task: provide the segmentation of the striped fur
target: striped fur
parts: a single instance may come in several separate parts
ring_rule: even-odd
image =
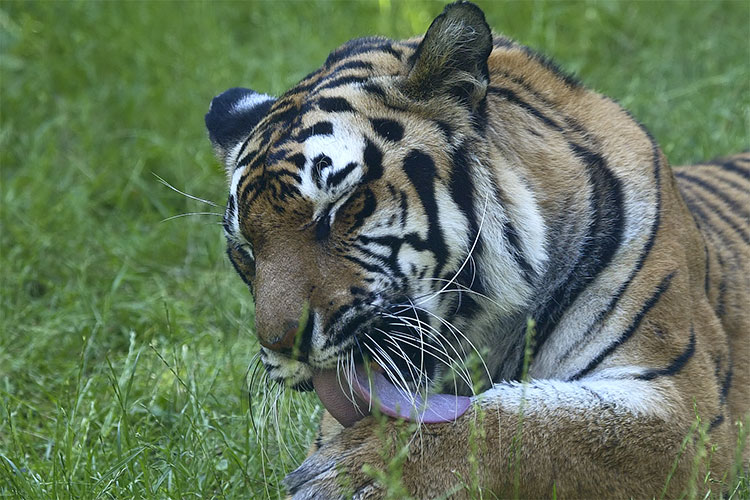
[[[501,36],[492,37],[480,10],[468,2],[449,5],[423,37],[402,41],[372,38],[354,40],[333,51],[324,65],[278,99],[235,88],[215,99],[206,120],[214,147],[227,169],[231,185],[224,226],[232,262],[255,295],[257,333],[263,346],[276,345],[309,304],[311,319],[291,350],[261,348],[261,357],[271,378],[298,389],[308,389],[313,370],[333,368],[363,355],[376,360],[412,390],[428,379],[429,389],[473,394],[476,406],[454,424],[436,424],[415,441],[404,467],[404,483],[416,497],[429,498],[448,491],[475,472],[481,486],[499,494],[546,497],[554,490],[564,497],[622,497],[677,496],[688,487],[698,446],[692,438],[682,445],[698,414],[714,449],[710,468],[718,477],[730,470],[735,451],[737,420],[749,421],[750,397],[750,153],[703,165],[672,169],[649,133],[612,100],[590,91],[535,52]],[[363,498],[383,495],[360,465],[383,466],[382,444],[369,418],[349,429],[325,432],[322,447],[285,480],[296,499],[338,497],[341,471]],[[460,382],[461,366],[474,353],[483,353],[484,389],[474,394],[469,382]],[[528,384],[520,384],[527,318],[537,320]],[[468,449],[478,427],[484,439],[478,449]],[[479,454],[477,471],[465,460],[470,451]],[[459,384],[445,376],[458,363]],[[511,445],[520,431],[522,447]]]

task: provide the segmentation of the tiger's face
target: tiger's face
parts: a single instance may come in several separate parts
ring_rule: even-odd
[[[469,225],[456,197],[461,195],[440,175],[450,161],[450,130],[459,128],[416,112],[396,111],[359,86],[349,85],[298,100],[299,106],[307,110],[288,121],[270,119],[287,105],[283,99],[274,104],[237,156],[225,220],[230,259],[255,294],[256,330],[262,344],[262,358],[272,377],[292,386],[305,387],[315,369],[333,368],[340,360],[365,354],[406,370],[408,361],[417,361],[416,347],[439,334],[443,327],[433,318],[447,318],[449,307],[456,307],[454,294],[438,292],[455,278],[470,248]],[[433,360],[429,356],[421,370],[435,371]],[[386,339],[396,339],[401,348],[393,352]]]
[[[482,325],[481,311],[514,311],[526,298],[525,282],[486,294],[484,277],[477,275],[474,253],[483,244],[479,237],[483,223],[501,225],[501,214],[486,214],[493,181],[476,172],[487,152],[480,138],[488,80],[487,59],[493,43],[489,31],[446,37],[444,28],[421,39],[398,42],[377,38],[352,40],[332,53],[324,65],[278,99],[244,89],[231,89],[215,98],[205,119],[215,151],[226,165],[231,183],[224,223],[230,259],[255,296],[255,328],[261,344],[261,358],[271,378],[298,389],[309,389],[315,371],[354,366],[365,358],[376,363],[392,381],[411,387],[432,385],[446,368],[462,361],[485,340],[486,334],[468,329],[469,322]],[[492,251],[482,253],[495,271],[513,257],[493,255]],[[519,271],[515,270],[493,283],[513,283]]]

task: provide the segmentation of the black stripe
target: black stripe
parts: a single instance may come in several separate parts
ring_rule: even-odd
[[[521,269],[523,277],[527,283],[532,283],[536,273],[526,258],[520,244],[520,238],[513,224],[510,219],[505,222],[503,229],[503,233],[512,250],[511,255],[519,268]]]
[[[538,352],[554,330],[565,311],[572,306],[580,295],[610,264],[621,244],[625,223],[624,204],[621,183],[608,168],[603,157],[579,145],[570,143],[571,148],[575,155],[584,163],[590,182],[592,195],[591,204],[592,219],[578,253],[578,259],[565,278],[550,295],[533,316],[538,322],[534,355]]]
[[[725,312],[726,305],[727,279],[727,273],[722,273],[722,277],[718,285],[718,294],[715,308],[717,316],[723,319]],[[724,269],[723,263],[723,259],[718,253],[719,264],[722,269]]]
[[[307,160],[306,156],[302,153],[297,153],[286,160],[295,165],[299,171],[302,171]]]
[[[389,119],[381,119],[371,118],[370,121],[375,132],[383,138],[391,142],[398,142],[403,138],[404,132],[404,128],[402,124],[395,120]]]
[[[251,134],[244,140],[242,144],[238,150],[239,153],[238,158],[241,156],[250,141],[254,136],[254,134]],[[255,156],[258,152],[258,150],[254,150],[246,155],[245,157],[251,155]],[[234,170],[235,170],[241,166],[238,161],[234,166]]]
[[[325,330],[329,330],[334,325],[338,324],[343,316],[344,315],[353,308],[351,304],[347,303],[339,307],[329,318],[326,325]]]
[[[246,155],[237,163],[236,168],[244,167],[252,164],[251,168],[255,167],[263,157],[263,155],[259,155],[259,150],[254,150]]]
[[[238,207],[250,207],[258,196],[265,183],[264,183],[262,177],[249,182],[243,186],[240,183],[239,186],[242,186],[241,190],[238,194]],[[244,214],[241,209],[240,216],[242,217]]]
[[[446,142],[450,142],[453,136],[453,132],[451,126],[446,122],[442,120],[436,120],[435,123],[437,126],[445,136]]]
[[[381,262],[390,269],[392,273],[395,277],[402,278],[405,276],[399,265],[398,258],[399,253],[404,240],[395,236],[388,236],[368,237],[361,234],[357,239],[356,248],[364,254],[376,259]],[[391,254],[387,257],[376,253],[365,247],[371,244],[387,248]]]
[[[268,180],[272,179],[276,179],[278,180],[283,177],[291,177],[297,184],[301,184],[301,179],[300,175],[296,172],[290,170],[284,169],[277,169],[275,170],[271,170],[266,172],[266,176]],[[296,191],[296,186],[292,186],[293,187]]]
[[[731,360],[724,380],[721,385],[720,397],[720,401],[721,405],[726,404],[730,388],[732,383],[733,373],[733,364]]]
[[[750,245],[750,235],[733,220],[726,215],[725,211],[708,199],[694,187],[692,189],[686,185],[691,192],[691,195],[695,198],[696,202],[705,206],[710,209],[712,213],[730,227],[742,240],[746,244]],[[719,229],[714,226],[714,230]]]
[[[587,366],[570,378],[570,380],[579,380],[593,370],[620,346],[630,339],[637,329],[645,316],[658,302],[660,298],[669,288],[671,281],[676,272],[672,272],[663,279],[653,294],[645,303],[641,309],[636,315],[630,325],[620,336],[620,337],[589,362]]]
[[[707,212],[704,211],[697,200],[694,191],[682,190],[680,193],[694,218],[699,229],[703,233],[721,235],[711,223],[711,219]]]
[[[231,242],[226,251],[229,259],[236,272],[248,287],[251,295],[255,294],[254,293],[252,282],[250,281],[250,277],[246,276],[246,272],[242,272],[244,268],[250,270],[254,268],[254,261],[253,263],[248,255],[234,246]],[[248,259],[244,262],[241,262],[235,259],[235,255],[239,255],[238,259]]]
[[[290,150],[283,148],[278,148],[280,149],[275,149],[271,152],[267,153],[266,158],[266,162],[268,165],[272,165],[278,162],[286,160],[287,156],[290,152]]]
[[[242,157],[242,153],[245,149],[247,144],[252,136],[248,137],[240,148],[239,151],[242,158],[237,161],[235,165],[235,169],[246,165],[255,159],[259,152],[257,149],[249,152]]]
[[[508,101],[520,107],[528,112],[544,123],[544,124],[553,129],[558,131],[562,131],[562,127],[553,120],[531,105],[520,98],[516,93],[509,89],[494,86],[490,86],[487,91],[491,94],[494,94],[503,97]]]
[[[470,171],[471,168],[466,154],[465,146],[461,145],[452,156],[452,163],[453,167],[451,180],[449,188],[452,197],[454,201],[468,221],[470,229],[469,234],[469,245],[473,242],[479,231],[479,227],[476,217],[477,217],[474,200],[474,187]]]
[[[743,217],[750,218],[750,212],[735,200],[731,198],[724,192],[716,188],[716,187],[697,177],[690,175],[683,171],[676,173],[677,176],[701,187],[723,201],[736,212],[742,214]]]
[[[349,101],[342,97],[322,97],[318,99],[318,106],[322,111],[327,112],[333,113],[344,112],[353,112],[354,110]]]
[[[335,74],[342,71],[352,69],[360,69],[371,70],[373,65],[369,62],[360,60],[352,60],[354,61],[349,61],[335,67],[332,74]]]
[[[348,232],[353,233],[363,225],[366,219],[372,215],[375,211],[377,204],[376,196],[374,194],[369,188],[365,188],[361,195],[359,197],[363,198],[362,207],[360,211],[354,216],[355,218],[354,224],[349,228]]]
[[[712,179],[716,182],[722,183],[742,193],[742,192],[747,193],[750,188],[750,186],[744,186],[732,179],[730,179],[721,175],[714,175],[718,172],[712,172]]]
[[[333,134],[333,126],[331,122],[326,121],[322,121],[315,124],[300,131],[295,138],[299,142],[303,142],[309,138],[313,136],[324,135],[329,135]]]
[[[408,199],[407,194],[402,189],[400,192],[400,222],[401,228],[406,228],[406,222],[408,215]]]
[[[369,94],[382,98],[386,98],[386,93],[380,85],[370,82],[361,87],[361,89]]]
[[[725,162],[716,164],[724,170],[733,172],[739,175],[745,179],[750,181],[750,171],[746,170],[742,168],[736,162],[730,161]]]
[[[314,327],[314,323],[313,318],[308,318],[300,340],[298,345],[296,345],[292,351],[292,358],[302,362],[308,362],[312,341],[312,335]]]
[[[482,284],[482,274],[476,267],[483,252],[483,241],[479,234],[479,228],[475,203],[474,186],[471,174],[471,168],[464,145],[457,149],[452,158],[453,167],[449,190],[454,201],[469,222],[468,244],[470,249],[474,244],[473,257],[456,278],[457,283],[480,294],[487,293]]]
[[[324,344],[324,348],[339,344],[356,334],[360,327],[371,320],[371,316],[367,314],[357,314],[357,315],[344,324],[335,335],[327,339]]]
[[[281,123],[289,122],[300,114],[300,109],[295,103],[290,103],[286,108],[273,110],[265,120]],[[267,142],[274,130],[274,128],[269,128],[264,132],[268,135],[264,135],[264,142]]]
[[[708,431],[709,432],[713,431],[713,430],[724,422],[725,418],[723,414],[720,414],[712,420],[709,426]]]
[[[384,246],[390,250],[390,255],[386,256],[375,252],[366,247],[366,237],[360,237],[361,242],[354,243],[354,248],[355,248],[364,255],[376,261],[384,267],[378,274],[384,274],[395,277],[402,278],[404,275],[398,263],[397,257],[402,241],[392,237],[393,241],[394,239],[392,247],[383,243],[376,243],[381,246]],[[385,273],[386,268],[391,272]]]
[[[721,248],[727,247],[736,242],[728,238],[726,233],[712,225],[709,213],[705,212],[694,198],[695,194],[691,192],[684,192],[683,197],[695,220],[702,234],[713,241]],[[724,272],[720,274],[720,280],[717,286],[718,290],[718,295],[715,307],[716,312],[719,317],[723,317],[725,310],[725,298],[727,290],[727,285],[728,273]],[[720,270],[726,269],[725,260],[721,252],[717,251],[715,254],[718,262],[718,266]],[[730,255],[735,266],[737,266],[737,255]]]
[[[334,78],[327,80],[316,88],[315,91],[318,92],[328,89],[337,88],[346,85],[354,83],[363,83],[369,80],[371,78],[368,76],[363,76],[347,75]]]
[[[376,266],[354,256],[344,254],[342,257],[356,264],[361,267],[367,271],[372,273],[383,274],[388,275],[383,268]]]
[[[381,178],[383,174],[383,168],[382,164],[383,154],[379,148],[373,142],[366,138],[365,140],[366,144],[363,155],[363,159],[367,170],[362,179],[362,183],[368,183]]]
[[[695,352],[695,341],[696,343],[694,328],[691,326],[691,334],[689,344],[686,349],[665,368],[657,370],[650,370],[636,377],[641,380],[651,380],[660,376],[672,376],[679,372],[687,363],[691,359]]]
[[[230,235],[234,234],[233,233],[230,222],[234,217],[236,209],[235,197],[233,194],[229,194],[225,215],[222,218],[224,230]]]
[[[536,274],[532,267],[526,259],[524,252],[520,245],[520,239],[508,213],[508,218],[504,223],[502,230],[502,234],[505,241],[510,249],[508,253],[514,260],[517,266],[520,268],[522,276],[527,283],[531,284]],[[493,187],[496,200],[498,205],[502,207],[509,206],[505,194],[497,183]]]
[[[428,219],[428,230],[427,241],[430,251],[434,254],[436,261],[435,276],[439,276],[447,258],[448,251],[443,237],[438,218],[438,207],[434,191],[437,172],[435,165],[431,157],[421,151],[414,149],[409,152],[404,159],[403,168],[419,197]]]
[[[345,167],[331,175],[328,176],[326,180],[326,184],[328,188],[334,187],[341,183],[358,165],[356,162],[349,162]]]

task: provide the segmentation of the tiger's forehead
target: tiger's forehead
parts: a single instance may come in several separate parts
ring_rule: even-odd
[[[365,172],[365,151],[375,147],[369,137],[372,133],[368,118],[354,109],[345,98],[339,96],[321,98],[287,123],[278,123],[270,130],[256,131],[243,147],[233,175],[230,192],[242,200],[249,191],[273,185],[271,189],[283,200],[290,196],[300,196],[316,203],[325,203],[339,196],[341,192],[357,184]]]
[[[277,202],[284,202],[291,198],[301,198],[312,203],[314,211],[337,200],[346,192],[365,180],[370,181],[380,178],[382,174],[382,161],[388,142],[395,143],[403,139],[405,127],[403,121],[390,117],[394,111],[377,104],[375,99],[355,83],[344,87],[324,92],[300,102],[283,99],[273,108],[267,121],[262,122],[243,145],[231,183],[230,191],[241,204],[249,203],[261,189],[273,191]]]
[[[365,136],[359,129],[356,123],[343,117],[334,117],[317,128],[324,128],[323,134],[315,131],[316,125],[312,125],[313,133],[299,145],[305,160],[300,171],[299,193],[312,202],[316,212],[333,203],[360,182],[367,168],[364,161],[364,155],[367,144]]]

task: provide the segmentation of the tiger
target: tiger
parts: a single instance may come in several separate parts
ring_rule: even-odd
[[[282,481],[293,498],[383,498],[388,489],[378,474],[401,449],[394,444],[406,425],[417,429],[399,459],[403,492],[415,498],[469,498],[478,490],[500,497],[625,498],[675,497],[704,486],[695,477],[728,478],[747,471],[750,457],[739,432],[750,416],[750,153],[695,166],[672,168],[649,132],[615,101],[588,89],[538,52],[491,31],[481,9],[468,1],[447,5],[422,36],[400,41],[376,37],[354,39],[332,51],[323,65],[279,98],[237,86],[213,98],[205,121],[211,143],[228,176],[229,194],[223,221],[229,259],[253,295],[261,360],[270,379],[296,391],[316,391],[325,409],[320,436],[307,458]]]

